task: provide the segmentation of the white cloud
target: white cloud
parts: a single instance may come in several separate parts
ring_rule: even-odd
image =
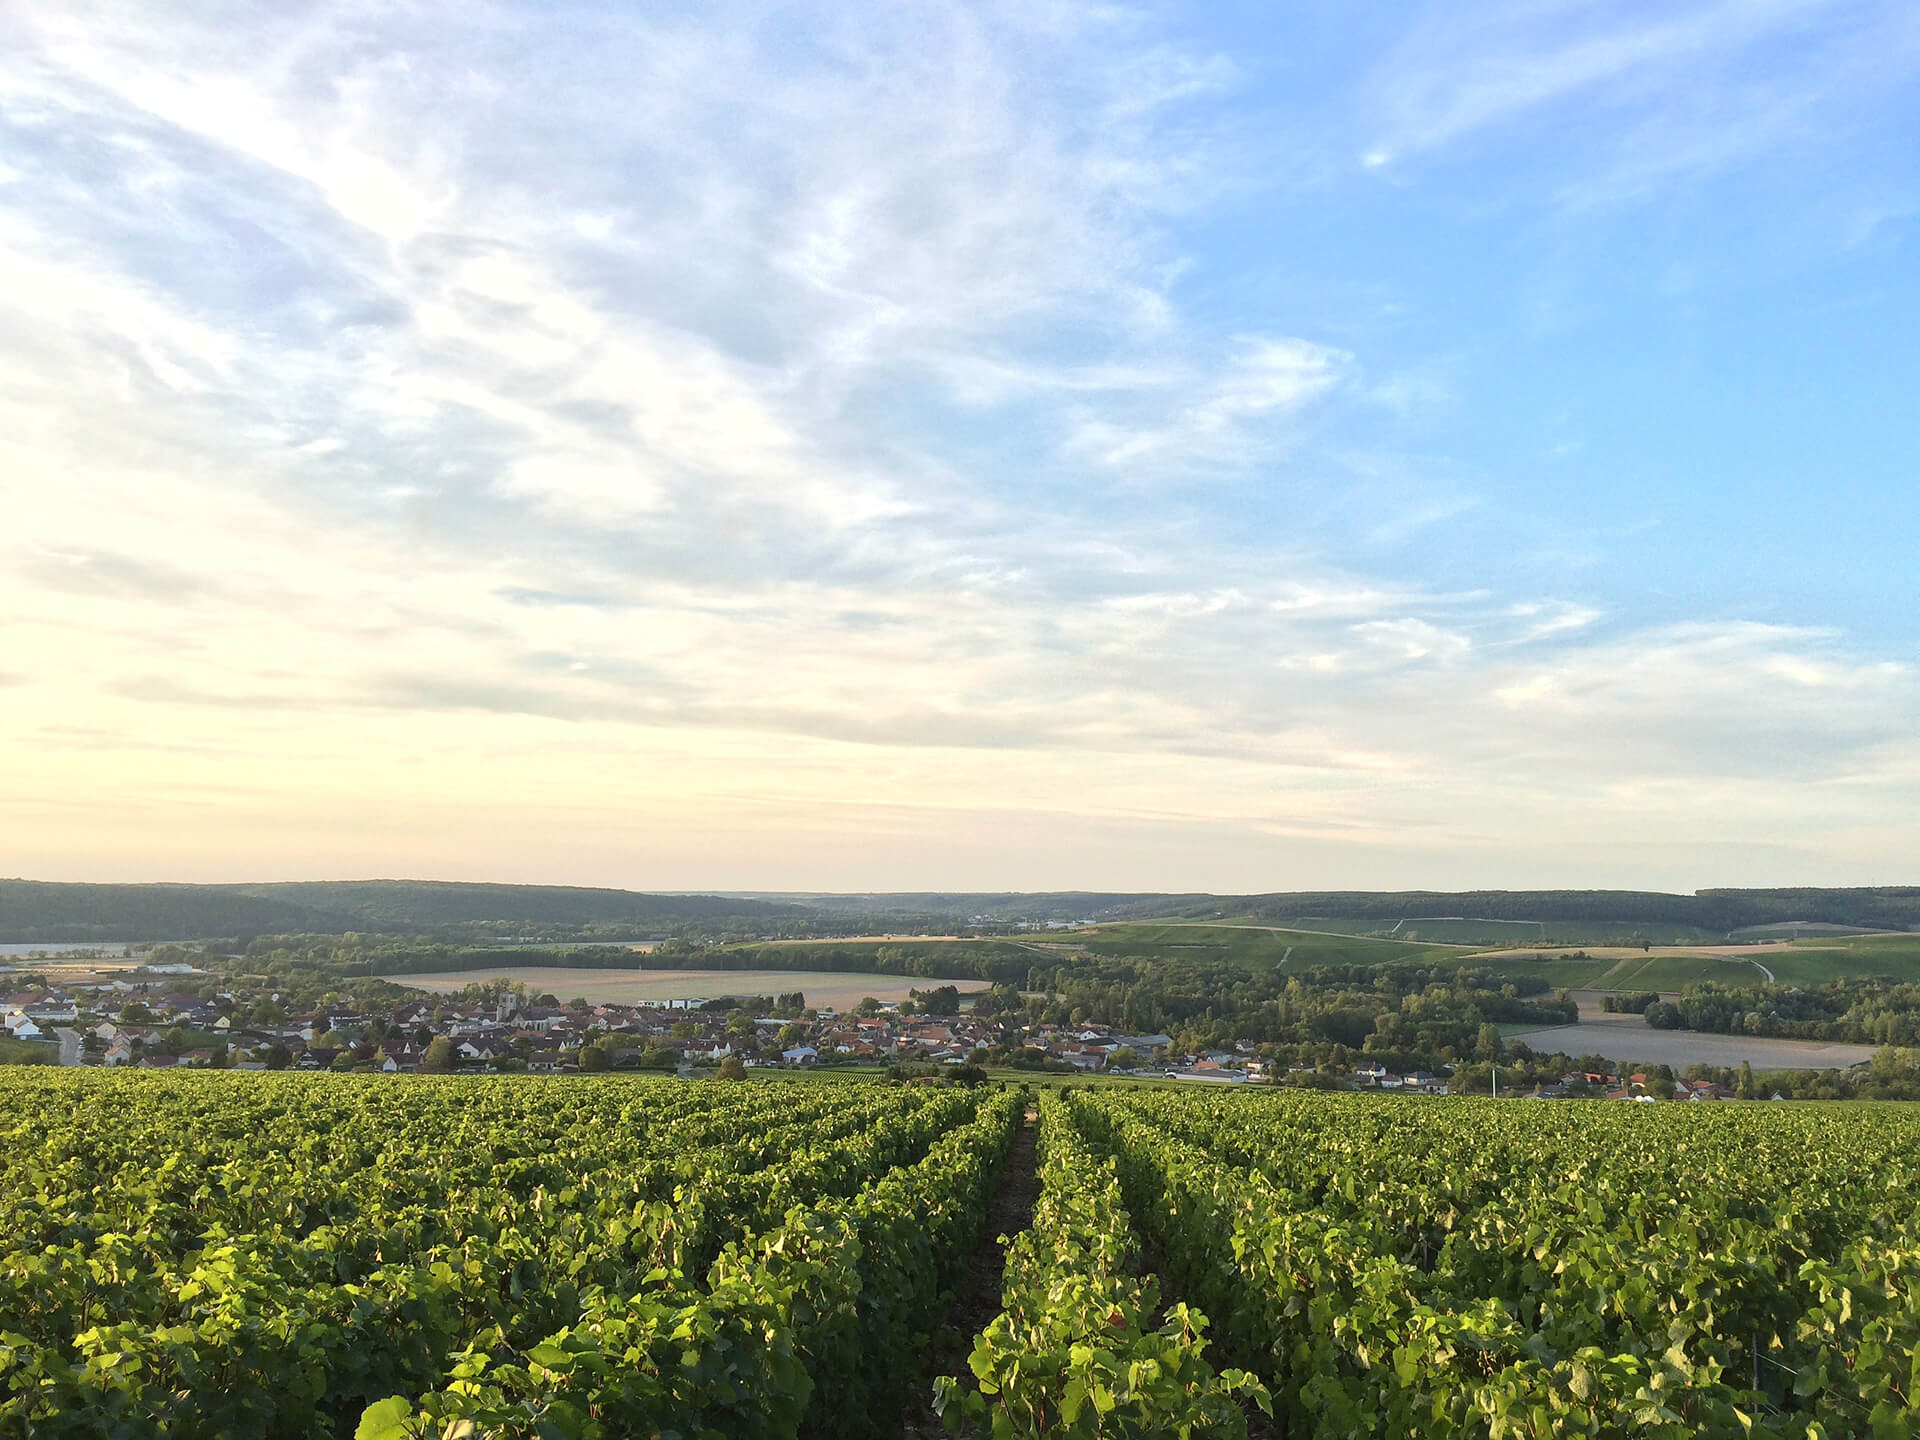
[[[1517,603],[1509,607],[1508,614],[1525,623],[1515,639],[1522,643],[1546,639],[1586,629],[1604,618],[1606,612],[1595,607],[1567,601],[1531,601]]]
[[[1335,389],[1350,366],[1351,356],[1338,350],[1295,338],[1243,336],[1224,365],[1173,394],[1170,411],[1160,423],[1143,425],[1107,415],[1089,415],[1077,426],[1068,448],[1111,468],[1149,466],[1174,473],[1223,466],[1244,466],[1276,449],[1270,425],[1295,414]]]
[[[1390,620],[1371,621],[1354,626],[1352,633],[1370,649],[1396,661],[1455,660],[1467,654],[1473,646],[1466,636],[1442,628],[1422,619],[1408,617]]]
[[[504,5],[457,27],[441,11],[321,6],[234,22],[177,6],[127,13],[45,6],[21,22],[33,59],[5,76],[17,183],[0,188],[0,605],[9,675],[0,802],[48,856],[126,864],[100,835],[165,832],[186,866],[526,872],[530,852],[591,854],[592,878],[642,884],[823,883],[874,859],[867,835],[920,835],[928,884],[945,856],[1004,866],[1132,847],[1111,884],[1173,845],[1251,881],[1246,837],[1322,837],[1428,864],[1512,815],[1528,825],[1656,789],[1684,809],[1689,774],[1753,782],[1791,810],[1782,773],[1911,786],[1912,678],[1819,633],[1731,627],[1598,632],[1602,611],[1576,599],[1451,588],[1335,563],[1301,496],[1341,487],[1379,546],[1474,502],[1448,473],[1361,455],[1294,463],[1318,419],[1351,395],[1373,422],[1444,399],[1413,372],[1364,390],[1362,352],[1264,328],[1221,340],[1189,311],[1180,223],[1223,184],[1189,115],[1240,83],[1233,64],[1168,49],[1139,16],[1081,7],[722,13],[675,21],[614,9],[566,27]],[[1439,126],[1494,123],[1439,96],[1415,108]],[[621,855],[671,864],[725,868],[620,873]],[[1045,869],[999,871],[992,883],[1065,883]]]

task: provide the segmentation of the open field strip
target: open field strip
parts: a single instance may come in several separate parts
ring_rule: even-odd
[[[950,934],[888,933],[841,937],[812,937],[755,941],[754,948],[769,947],[816,946],[839,944],[947,943],[956,943],[968,938]]]
[[[15,956],[4,960],[5,968],[14,973],[28,972],[44,976],[55,984],[87,983],[95,979],[106,981],[129,978],[142,962],[137,960],[37,960]]]
[[[1222,961],[1259,969],[1276,967],[1292,951],[1294,968],[1337,965],[1373,965],[1412,962],[1452,961],[1471,953],[1466,947],[1237,922],[1152,921],[1100,925],[1065,933],[1094,955],[1167,959],[1189,958]]]
[[[1637,946],[1601,946],[1523,947],[1472,950],[1469,958],[1492,958],[1519,953],[1559,958],[1583,953],[1592,958],[1619,961],[1657,957],[1700,957],[1704,956],[1748,958],[1778,953],[1792,953],[1798,948],[1838,948],[1834,947],[1802,947],[1800,942],[1780,941],[1748,944],[1692,945],[1687,946],[1655,945],[1648,949]]]
[[[1583,1015],[1581,1024],[1531,1031],[1515,1029],[1508,1039],[1523,1042],[1537,1052],[1603,1056],[1612,1061],[1670,1065],[1677,1069],[1693,1063],[1732,1068],[1747,1060],[1758,1070],[1825,1069],[1843,1068],[1870,1060],[1877,1049],[1871,1045],[1674,1030],[1657,1030],[1635,1015]]]
[[[1463,958],[1479,966],[1537,975],[1573,989],[1640,989],[1674,991],[1703,980],[1742,988],[1767,981],[1784,985],[1814,986],[1843,977],[1889,976],[1907,982],[1920,981],[1920,934],[1896,933],[1737,945],[1557,947],[1473,950]]]
[[[1256,924],[1247,922],[1167,921],[1163,922],[1129,922],[1143,927],[1149,923],[1164,928],[1182,928],[1254,931],[1281,936],[1297,936],[1334,937],[1360,945],[1404,946],[1413,943],[1428,948],[1472,951],[1476,946],[1451,941],[1404,938],[1390,935],[1376,935],[1317,929],[1307,926],[1283,926]]]
[[[868,995],[884,1002],[906,1000],[910,990],[953,984],[964,993],[988,988],[978,980],[851,973],[775,970],[685,970],[637,971],[535,967],[505,967],[492,969],[388,976],[390,982],[442,994],[456,992],[472,984],[501,979],[522,983],[537,993],[550,993],[563,1001],[577,996],[598,1004],[628,1004],[732,995],[771,995],[801,991],[812,1008],[846,1009]]]

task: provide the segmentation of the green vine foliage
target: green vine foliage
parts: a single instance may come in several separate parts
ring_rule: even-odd
[[[897,1405],[920,1364],[940,1299],[979,1240],[994,1176],[1018,1120],[1014,1095],[948,1090],[694,1086],[648,1079],[474,1081],[234,1074],[45,1076],[0,1084],[0,1138],[10,1154],[0,1190],[0,1434],[36,1437],[433,1437],[802,1436],[861,1433],[860,1419]]]
[[[996,1440],[1012,1437],[1245,1437],[1246,1423],[1235,1397],[1269,1406],[1266,1388],[1241,1370],[1216,1374],[1204,1359],[1206,1317],[1181,1303],[1160,1314],[1159,1282],[1139,1273],[1139,1251],[1111,1160],[1096,1159],[1075,1130],[1071,1114],[1057,1093],[1049,1092],[1039,1100],[1041,1191],[1031,1227],[1012,1242],[1005,1265],[1002,1311],[978,1338],[969,1360],[976,1388],[949,1376],[936,1380],[936,1409],[956,1431],[969,1422],[987,1424]]]
[[[1920,1228],[1914,1202],[1920,1121],[1880,1108],[1559,1106],[1355,1097],[1198,1097],[1138,1093],[1071,1097],[1080,1124],[1119,1160],[1124,1191],[1182,1287],[1217,1318],[1222,1351],[1270,1383],[1285,1435],[1326,1437],[1721,1436],[1776,1440],[1920,1434]]]
[[[703,1085],[628,1076],[466,1078],[68,1071],[39,1067],[0,1073],[0,1431],[23,1440],[617,1440],[801,1440],[894,1434],[967,1264],[1030,1096],[1005,1090],[851,1085]],[[1241,1437],[1258,1411],[1288,1440],[1407,1435],[1453,1440],[1911,1437],[1920,1430],[1920,1117],[1899,1106],[1629,1105],[1078,1088],[1038,1099],[1041,1192],[1032,1227],[1009,1245],[999,1314],[975,1340],[967,1374],[936,1382],[936,1405],[951,1428],[994,1437]]]

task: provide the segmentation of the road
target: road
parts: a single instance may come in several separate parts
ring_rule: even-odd
[[[70,1028],[56,1027],[54,1031],[59,1043],[59,1064],[63,1066],[77,1066],[81,1064],[82,1056],[82,1041],[78,1033]]]

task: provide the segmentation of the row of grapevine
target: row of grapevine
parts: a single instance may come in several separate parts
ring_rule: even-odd
[[[0,1434],[348,1436],[361,1425],[418,1428],[419,1416],[481,1414],[498,1398],[529,1434],[627,1434],[606,1416],[648,1415],[661,1433],[795,1434],[815,1386],[899,1385],[915,1343],[900,1315],[923,1315],[973,1241],[1014,1115],[1009,1097],[869,1088],[699,1087],[658,1080],[492,1081],[248,1075],[130,1076],[38,1073],[0,1086],[0,1398]],[[854,1353],[893,1356],[876,1371],[848,1362]]]
[[[1267,1393],[1254,1378],[1236,1370],[1215,1374],[1204,1358],[1206,1317],[1181,1302],[1161,1311],[1157,1278],[1140,1274],[1140,1252],[1111,1160],[1096,1159],[1084,1143],[1062,1098],[1049,1090],[1039,1101],[1041,1191],[1031,1227],[1014,1239],[1005,1262],[1002,1312],[978,1338],[969,1360],[977,1389],[945,1376],[936,1382],[936,1409],[953,1424],[987,1421],[996,1440],[1002,1437],[1244,1437],[1247,1428],[1236,1395],[1267,1405]]]
[[[1076,1117],[1119,1159],[1128,1196],[1185,1289],[1214,1316],[1224,1352],[1268,1379],[1289,1436],[1731,1435],[1793,1437],[1914,1434],[1920,1427],[1920,1302],[1914,1121],[1882,1111],[1829,1112],[1813,1118],[1767,1112],[1413,1103],[1320,1097],[1228,1102],[1140,1094],[1072,1097]]]
[[[1026,1097],[949,1089],[695,1085],[622,1076],[563,1081],[32,1071],[0,1078],[0,1436],[586,1439],[880,1435],[894,1428],[954,1284],[976,1244]],[[1897,1107],[1644,1107],[1105,1089],[1044,1094],[1037,1104],[1041,1191],[1032,1226],[1009,1247],[999,1315],[975,1340],[969,1380],[942,1379],[935,1395],[949,1423],[1006,1437],[1238,1435],[1257,1407],[1291,1437],[1735,1436],[1790,1440],[1920,1435],[1920,1119]],[[1162,1304],[1162,1283],[1200,1308]]]
[[[1016,1100],[997,1094],[974,1122],[943,1137],[919,1164],[893,1171],[852,1199],[795,1209],[778,1230],[729,1245],[700,1294],[591,1297],[576,1322],[504,1361],[478,1344],[456,1359],[453,1383],[416,1401],[398,1396],[368,1408],[357,1440],[407,1440],[462,1431],[463,1424],[496,1440],[591,1440],[636,1434],[678,1440],[706,1437],[885,1434],[924,1347],[923,1325],[979,1236],[994,1175],[1012,1132]]]

